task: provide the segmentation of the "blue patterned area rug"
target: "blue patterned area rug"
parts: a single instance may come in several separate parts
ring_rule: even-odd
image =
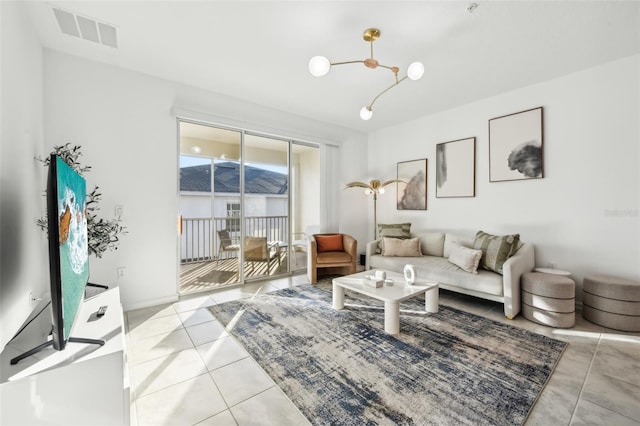
[[[424,299],[415,298],[401,303],[400,334],[395,337],[384,332],[384,314],[381,302],[347,292],[345,310],[333,310],[330,283],[316,286],[305,285],[210,307],[212,312],[245,347],[253,357],[314,425],[518,425],[523,424],[566,347],[566,343],[442,305],[438,314],[424,313]]]

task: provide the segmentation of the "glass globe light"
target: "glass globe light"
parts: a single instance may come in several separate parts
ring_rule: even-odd
[[[378,190],[379,194],[383,194],[385,193],[385,189],[383,188],[381,188]]]
[[[414,62],[408,67],[407,74],[408,78],[415,81],[419,79],[423,76],[424,72],[424,65],[420,62]]]
[[[331,66],[330,62],[326,57],[320,56],[315,56],[310,59],[308,66],[309,71],[312,75],[316,77],[320,77],[326,75],[329,71]]]
[[[360,116],[362,120],[368,120],[372,118],[373,113],[371,108],[367,106],[364,106],[360,111]]]
[[[364,190],[365,195],[368,195],[372,193],[372,191],[371,190],[367,188],[367,189]]]

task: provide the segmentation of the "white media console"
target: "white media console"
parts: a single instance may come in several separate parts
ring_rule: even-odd
[[[56,351],[50,347],[22,360],[15,365],[10,365],[10,360],[46,341],[51,324],[50,306],[37,316],[18,336],[7,345],[0,356],[0,425],[128,425],[130,389],[126,356],[126,348],[123,315],[118,288],[112,288],[87,299],[83,302],[71,334],[75,337],[105,340],[105,345],[68,342],[63,351]],[[108,306],[105,315],[98,318],[96,314],[100,306]]]

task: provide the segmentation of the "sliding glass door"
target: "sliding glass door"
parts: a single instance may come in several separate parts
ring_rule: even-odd
[[[240,225],[241,197],[239,180],[242,133],[238,131],[223,129],[180,121],[180,160],[179,203],[181,219],[180,252],[180,292],[185,293],[205,290],[241,282],[239,264],[241,229]]]
[[[276,138],[240,130],[224,129],[180,120],[180,203],[181,225],[180,248],[180,293],[208,290],[238,284],[268,276],[276,276],[304,270],[306,263],[305,229],[319,222],[319,160],[317,147],[281,138]]]
[[[248,269],[244,274],[247,279],[257,278],[267,275],[276,275],[288,272],[288,259],[287,255],[289,227],[289,174],[289,141],[276,139],[247,133],[244,139],[243,175],[244,189],[244,262]]]

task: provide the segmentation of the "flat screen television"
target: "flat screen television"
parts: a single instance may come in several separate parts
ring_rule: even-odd
[[[37,347],[11,360],[11,364],[15,364],[21,360],[49,346],[57,350],[63,350],[68,341],[103,345],[104,341],[70,336],[78,311],[84,298],[84,293],[89,277],[89,261],[86,192],[86,181],[82,176],[66,164],[64,160],[55,154],[51,153],[47,183],[47,204],[49,260],[52,327],[51,338]]]
[[[52,154],[50,160],[47,188],[47,205],[48,229],[50,284],[53,331],[52,333],[53,347],[58,350],[63,350],[69,338],[71,329],[84,296],[84,290],[89,278],[89,261],[86,198],[86,180],[63,161],[59,156]]]

